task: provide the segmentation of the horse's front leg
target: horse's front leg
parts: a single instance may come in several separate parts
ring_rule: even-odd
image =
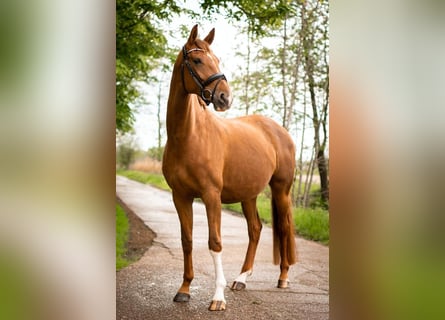
[[[213,260],[215,271],[215,293],[209,306],[209,310],[214,311],[221,311],[226,309],[226,301],[224,295],[224,290],[226,286],[226,280],[224,276],[222,262],[222,253],[221,230],[221,205],[220,194],[216,193],[208,194],[202,199],[206,206],[207,215],[209,231],[209,242],[208,240],[209,250]]]
[[[193,218],[193,213],[192,208],[193,198],[184,197],[173,192],[173,200],[180,220],[181,228],[181,238],[182,244],[184,265],[183,282],[174,298],[174,302],[188,302],[190,299],[190,284],[194,277],[192,257],[192,240]]]
[[[262,224],[258,214],[256,203],[256,196],[255,198],[241,202],[242,206],[243,212],[247,222],[248,228],[249,241],[248,248],[246,254],[245,259],[240,275],[236,278],[231,287],[232,290],[240,291],[246,288],[247,277],[251,275],[253,270],[253,265],[260,236],[262,228]]]

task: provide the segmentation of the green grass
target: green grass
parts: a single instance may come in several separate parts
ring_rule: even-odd
[[[329,214],[326,210],[322,209],[298,208],[294,208],[294,220],[298,234],[303,237],[312,240],[318,241],[325,244],[329,244]]]
[[[306,239],[318,241],[324,244],[329,244],[329,214],[327,210],[320,208],[310,209],[312,208],[294,208],[294,218],[295,228],[298,234]],[[118,174],[140,182],[153,185],[164,190],[171,190],[168,186],[162,174],[144,173],[144,172],[124,170],[120,170],[116,172]],[[266,225],[271,225],[271,214],[270,193],[269,186],[257,197],[257,206],[260,218]],[[235,203],[233,204],[223,204],[223,208],[242,214],[241,203]],[[318,190],[316,185],[312,185],[311,189]]]
[[[308,208],[294,208],[293,212],[295,227],[297,231],[298,235],[310,240],[318,241],[324,244],[329,244],[329,214],[327,210],[319,208],[314,209]],[[257,206],[260,218],[266,225],[271,225],[272,221],[271,214],[271,208],[270,199],[262,192],[257,199]],[[223,208],[240,213],[242,213],[241,205],[238,203],[233,204],[224,204]]]
[[[171,190],[162,174],[151,173],[147,173],[139,171],[129,170],[118,170],[116,174],[121,175],[133,180],[146,184],[149,184],[157,187],[164,190],[171,191]]]
[[[257,207],[259,216],[262,222],[268,225],[271,225],[271,212],[270,214],[271,206],[270,200],[269,198],[266,194],[266,192],[262,192],[264,193],[260,193],[257,199]],[[242,210],[240,202],[235,204],[223,204],[223,208],[240,213],[241,214],[242,214]]]
[[[126,248],[127,240],[128,242],[129,224],[128,219],[123,209],[118,205],[116,205],[116,270],[119,270],[127,266],[131,262],[125,258]]]

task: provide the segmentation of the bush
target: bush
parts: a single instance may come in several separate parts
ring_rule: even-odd
[[[133,161],[135,156],[135,150],[128,144],[121,144],[117,149],[117,163],[120,168],[128,169],[130,165]]]
[[[149,149],[147,153],[150,158],[158,160],[158,161],[162,161],[163,151],[164,153],[164,147],[159,147],[161,148],[155,147],[153,147]]]

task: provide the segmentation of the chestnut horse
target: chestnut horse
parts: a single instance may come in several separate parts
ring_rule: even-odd
[[[271,189],[272,198],[274,253],[274,264],[280,263],[281,271],[278,282],[278,288],[288,287],[288,267],[296,262],[296,248],[293,227],[290,193],[295,167],[295,150],[293,142],[286,130],[272,120],[262,116],[255,115],[232,119],[221,119],[206,108],[212,102],[216,111],[225,111],[230,107],[232,100],[231,90],[225,77],[219,70],[219,61],[210,48],[215,32],[215,28],[202,40],[197,38],[198,29],[196,24],[192,29],[187,42],[179,53],[173,70],[168,101],[167,118],[167,131],[168,137],[163,157],[163,173],[172,191],[173,200],[180,220],[184,265],[183,283],[174,298],[175,302],[187,302],[190,298],[190,285],[194,275],[192,260],[192,235],[193,219],[192,204],[195,198],[201,198],[206,208],[209,232],[208,245],[215,269],[216,277],[216,290],[208,310],[224,310],[226,306],[224,291],[226,284],[222,266],[221,217],[221,203],[230,203],[241,202],[248,227],[249,242],[245,260],[240,273],[232,285],[231,290],[241,290],[245,288],[247,276],[251,275],[256,251],[262,226],[256,207],[256,200],[259,193],[269,184]]]

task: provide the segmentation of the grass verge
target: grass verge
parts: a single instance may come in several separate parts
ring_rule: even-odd
[[[117,174],[142,183],[147,184],[153,185],[159,188],[164,190],[171,191],[171,190],[166,181],[163,175],[159,173],[148,173],[139,171],[131,170],[117,170]]]
[[[294,221],[299,235],[305,238],[313,240],[318,241],[324,244],[329,244],[329,214],[326,210],[318,208],[317,209],[305,208],[294,208]]]
[[[313,209],[307,208],[294,208],[294,218],[295,228],[298,234],[299,235],[307,239],[317,241],[327,245],[329,242],[329,214],[327,210],[320,208]],[[150,173],[128,170],[118,170],[117,174],[142,183],[153,185],[161,189],[171,191],[162,174]],[[267,187],[257,198],[257,206],[260,219],[267,225],[271,225],[271,211],[270,196],[270,192]],[[235,203],[233,204],[223,204],[223,208],[229,210],[242,214],[241,203]]]
[[[116,269],[117,271],[127,266],[131,261],[127,260],[125,256],[127,250],[126,245],[128,240],[129,230],[129,224],[128,219],[124,210],[116,203]]]

